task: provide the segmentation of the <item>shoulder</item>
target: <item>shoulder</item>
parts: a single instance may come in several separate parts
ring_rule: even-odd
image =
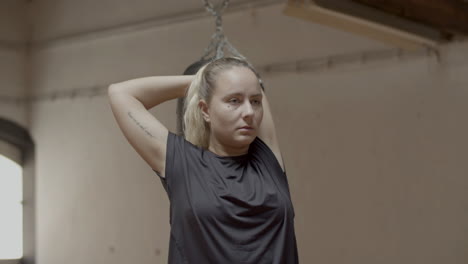
[[[274,159],[284,172],[285,170],[281,152],[280,153],[279,147],[272,142],[265,138],[257,137],[256,137],[255,141],[254,139],[255,144],[262,148],[267,155],[269,154],[272,159]]]
[[[185,139],[184,135],[179,135],[170,131],[168,132],[166,153],[165,168],[164,175],[159,175],[170,181],[174,181],[175,179],[179,177],[187,171],[191,169],[199,163],[203,163],[203,149],[193,144],[189,141]]]
[[[195,158],[202,158],[203,154],[205,150],[201,147],[194,144],[186,139],[183,135],[179,135],[173,132],[169,132],[168,137],[167,156],[169,156],[172,161],[176,161],[180,159]]]

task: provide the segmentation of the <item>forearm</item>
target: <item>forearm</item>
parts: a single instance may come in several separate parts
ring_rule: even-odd
[[[123,93],[135,98],[143,104],[147,110],[163,102],[173,99],[185,96],[186,91],[190,85],[195,76],[196,75],[175,75],[173,76],[155,76],[139,78],[113,84],[109,85],[108,91],[109,97],[114,93]]]

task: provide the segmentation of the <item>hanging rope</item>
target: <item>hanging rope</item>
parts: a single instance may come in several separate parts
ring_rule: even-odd
[[[246,58],[237,51],[230,43],[224,33],[222,25],[222,14],[228,6],[231,0],[224,0],[218,10],[207,0],[203,0],[205,8],[209,13],[215,17],[215,24],[216,28],[215,33],[211,36],[211,40],[208,47],[205,50],[203,55],[200,60],[204,61],[209,60],[218,59],[224,57],[224,48],[226,47],[232,55],[240,57],[246,60]],[[215,53],[212,55],[210,54]]]

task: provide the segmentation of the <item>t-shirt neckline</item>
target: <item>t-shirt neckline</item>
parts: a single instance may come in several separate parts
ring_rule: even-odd
[[[216,158],[221,159],[229,159],[236,160],[246,158],[250,153],[250,151],[248,153],[236,156],[221,156],[207,149],[205,149],[205,151]],[[250,148],[248,149],[250,150]]]
[[[245,154],[240,155],[236,156],[221,156],[213,152],[208,149],[203,149],[210,155],[218,159],[227,160],[241,160],[246,158],[251,154],[252,148],[252,144],[254,144],[255,139],[254,141],[250,143],[248,150],[249,151]]]

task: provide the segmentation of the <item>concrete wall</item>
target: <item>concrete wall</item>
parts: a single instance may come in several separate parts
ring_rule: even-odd
[[[468,151],[466,113],[468,109],[467,42],[443,47],[440,62],[426,57],[358,66],[353,69],[332,69],[319,73],[269,74],[264,77],[279,135],[296,213],[296,232],[301,263],[461,263],[468,261],[467,248],[468,199],[466,195],[468,165],[464,161]],[[169,203],[159,179],[126,141],[114,120],[105,94],[38,100],[31,104],[31,132],[36,143],[37,251],[39,264],[71,263],[166,263],[169,237]],[[34,31],[33,39],[37,44],[31,56],[31,91],[34,95],[104,86],[111,83],[143,76],[181,74],[186,67],[201,56],[214,29],[214,21],[209,17],[157,27],[135,27],[130,30],[107,31],[94,34],[79,33],[143,19],[159,12],[172,10],[161,1],[80,2],[43,0],[32,2]],[[231,42],[256,65],[389,47],[364,38],[283,16],[280,4],[224,15],[225,32]],[[171,130],[175,131],[175,101],[169,101],[150,111]]]
[[[465,160],[468,153],[468,142],[466,138],[468,125],[465,121],[467,110],[468,88],[466,56],[468,45],[444,47],[442,64],[437,65],[433,60],[415,60],[362,70],[334,72],[317,75],[300,74],[271,80],[279,129],[295,199],[302,260],[308,263],[462,263],[468,261],[467,250],[468,240],[466,235],[468,215],[466,208],[468,200],[466,193],[468,165]]]

